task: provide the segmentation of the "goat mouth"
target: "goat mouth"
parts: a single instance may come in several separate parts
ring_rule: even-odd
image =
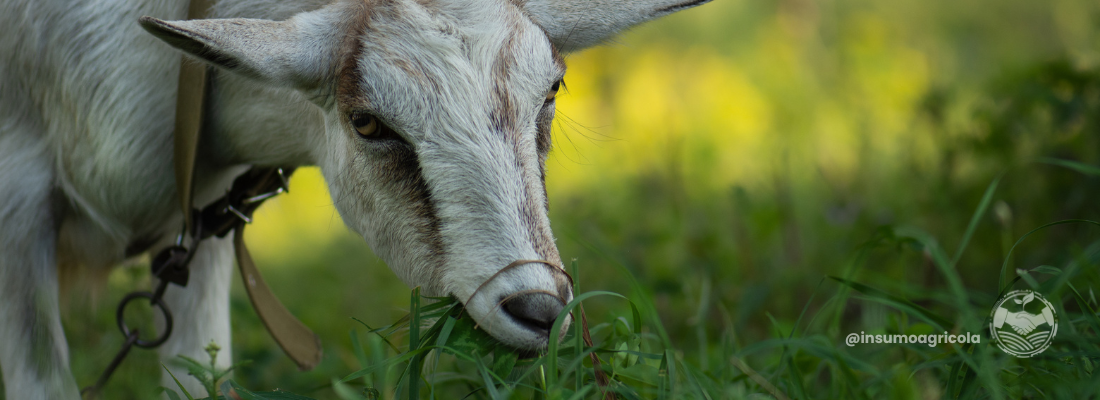
[[[557,320],[572,296],[572,278],[555,264],[541,260],[517,260],[496,272],[481,283],[463,302],[481,327],[498,340],[516,349],[537,351],[546,348],[552,336],[551,332],[555,323],[568,325],[572,318],[566,315],[562,322]],[[539,274],[539,284],[526,280],[517,280],[516,276],[506,273],[529,264],[538,264],[550,271],[548,276],[543,272],[527,272]],[[537,270],[540,266],[531,266]]]

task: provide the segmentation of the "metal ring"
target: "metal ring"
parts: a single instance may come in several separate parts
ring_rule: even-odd
[[[124,311],[127,304],[133,300],[140,298],[148,299],[150,303],[160,309],[165,320],[164,332],[153,341],[137,339],[133,344],[142,348],[154,348],[164,343],[168,338],[173,328],[173,320],[168,308],[162,299],[156,297],[153,293],[147,292],[132,292],[121,300],[116,313],[116,318],[118,326],[124,336],[130,337],[131,331],[124,321]]]

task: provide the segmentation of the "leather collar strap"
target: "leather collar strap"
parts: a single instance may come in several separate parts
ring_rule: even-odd
[[[204,102],[207,90],[210,83],[207,76],[208,69],[205,65],[188,61],[186,56],[181,56],[180,75],[179,74],[174,137],[174,167],[178,194],[186,230],[190,233],[194,228],[192,224],[193,180],[194,167],[197,154],[198,142],[204,121]],[[192,0],[189,5],[188,19],[201,19],[211,5],[209,0]]]
[[[301,370],[310,370],[321,361],[322,352],[318,336],[291,314],[267,286],[251,258],[244,242],[244,228],[253,210],[273,192],[267,190],[273,183],[285,188],[285,177],[279,169],[254,167],[238,180],[249,184],[239,190],[237,181],[231,193],[213,206],[222,214],[232,212],[240,217],[241,221],[228,226],[216,226],[207,220],[210,213],[206,211],[196,218],[193,211],[193,178],[199,138],[204,126],[204,104],[211,81],[207,66],[185,59],[181,62],[176,113],[174,141],[175,148],[174,163],[177,189],[186,229],[196,241],[190,246],[197,246],[200,239],[215,234],[223,237],[230,229],[234,230],[234,240],[235,252],[240,272],[252,305],[274,339]],[[202,18],[211,5],[210,0],[192,0],[189,6],[188,19]],[[218,203],[227,202],[227,207],[216,207]],[[248,209],[242,213],[232,205]]]

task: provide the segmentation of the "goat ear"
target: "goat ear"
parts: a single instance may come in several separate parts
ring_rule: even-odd
[[[142,27],[155,36],[174,47],[213,64],[250,77],[305,90],[316,87],[332,69],[330,52],[333,47],[324,41],[332,36],[318,30],[319,25],[303,23],[303,19],[295,18],[285,21],[276,21],[252,19],[218,19],[175,21],[165,21],[146,16],[139,19]]]
[[[561,52],[573,52],[602,43],[622,31],[636,25],[682,10],[706,3],[711,0],[528,0],[522,7],[530,14],[536,23],[546,30],[552,42]]]

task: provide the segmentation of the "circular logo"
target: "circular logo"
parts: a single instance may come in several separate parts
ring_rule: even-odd
[[[1048,348],[1056,334],[1058,319],[1053,307],[1041,294],[1030,290],[1017,290],[1008,293],[995,303],[991,316],[990,332],[995,344],[1004,352],[1022,358],[1027,358],[1040,353]]]

